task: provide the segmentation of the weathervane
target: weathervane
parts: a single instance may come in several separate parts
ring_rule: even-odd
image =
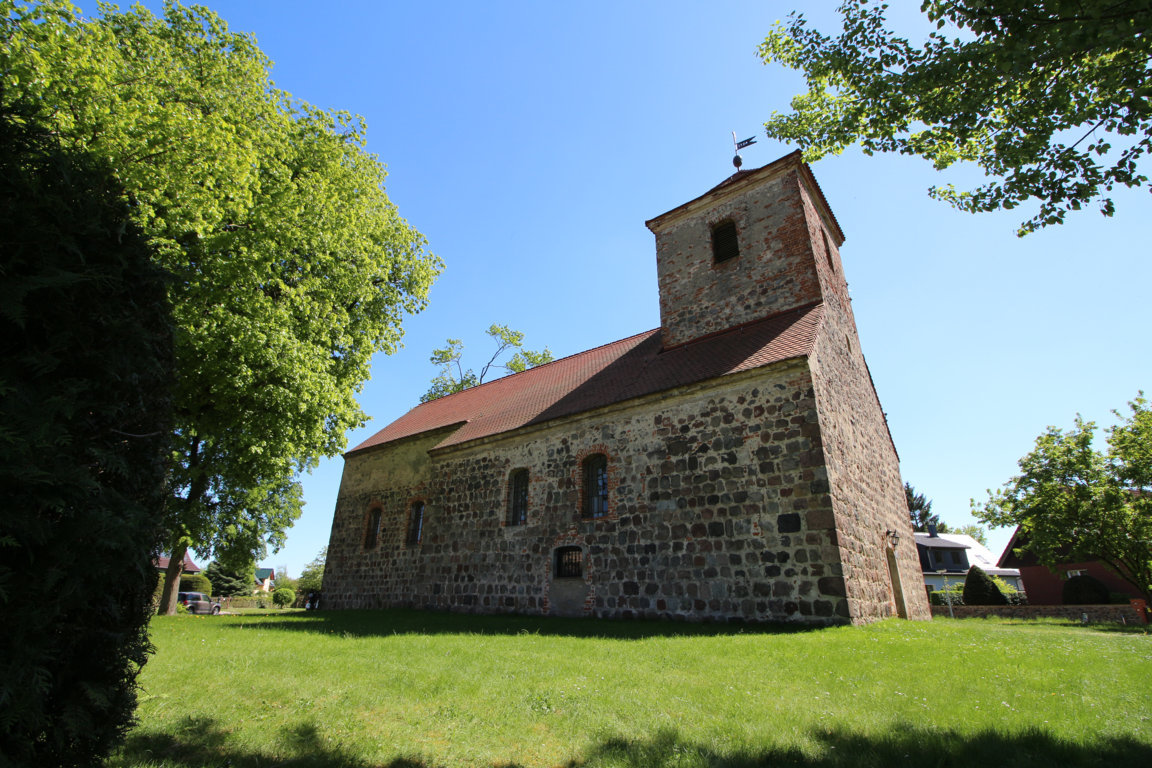
[[[735,154],[732,161],[737,170],[739,171],[743,161],[739,151],[757,142],[754,136],[739,142],[736,138],[736,134],[733,130],[732,137],[735,149]]]

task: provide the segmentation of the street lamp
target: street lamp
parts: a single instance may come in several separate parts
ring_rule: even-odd
[[[954,618],[954,614],[950,595],[948,593],[948,586],[947,570],[937,570],[936,573],[943,576],[944,584],[945,599],[948,605],[949,609],[950,618]]]

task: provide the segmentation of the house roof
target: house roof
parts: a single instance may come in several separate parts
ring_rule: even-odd
[[[928,533],[918,532],[914,532],[915,540],[918,546],[925,546],[935,548],[950,548],[967,549],[970,545],[954,539],[947,534],[940,534],[933,536]]]
[[[1014,568],[1003,568],[998,566],[995,555],[971,536],[964,534],[942,534],[932,537],[927,533],[915,532],[914,535],[917,545],[935,548],[962,548],[967,550],[969,564],[977,566],[991,575],[1007,576],[1019,576],[1019,570]]]
[[[664,350],[659,328],[421,404],[345,454],[352,455],[393,441],[457,425],[436,447],[443,448],[611,405],[632,399],[809,354],[823,315],[823,304],[815,303]]]
[[[200,572],[202,569],[194,563],[190,554],[186,551],[183,562],[183,573],[193,573]],[[160,555],[155,558],[156,567],[160,570],[167,570],[170,563],[170,556],[166,555]]]
[[[274,568],[255,568],[255,579],[258,581],[263,581],[274,576]]]

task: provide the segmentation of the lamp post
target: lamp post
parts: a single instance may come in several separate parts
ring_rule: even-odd
[[[947,570],[937,570],[936,573],[943,576],[945,599],[948,605],[950,618],[954,618],[954,614],[950,595],[948,593],[948,586]]]

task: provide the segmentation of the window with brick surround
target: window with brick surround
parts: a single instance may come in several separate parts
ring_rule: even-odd
[[[415,545],[421,542],[423,521],[425,506],[424,502],[417,501],[412,504],[408,527],[406,543],[409,545]]]
[[[375,548],[377,545],[382,513],[380,508],[377,507],[370,510],[368,514],[363,546],[366,550]]]
[[[529,479],[529,473],[527,469],[515,469],[509,476],[508,496],[509,500],[507,524],[512,526],[525,524],[527,519]]]
[[[577,545],[557,548],[554,557],[554,578],[583,578],[582,550]]]
[[[711,237],[714,263],[718,264],[729,260],[739,255],[739,247],[736,226],[730,219],[712,226]]]
[[[608,506],[608,484],[607,457],[603,454],[598,453],[591,455],[584,459],[582,466],[583,484],[583,507],[581,513],[584,518],[599,518],[607,514]]]

